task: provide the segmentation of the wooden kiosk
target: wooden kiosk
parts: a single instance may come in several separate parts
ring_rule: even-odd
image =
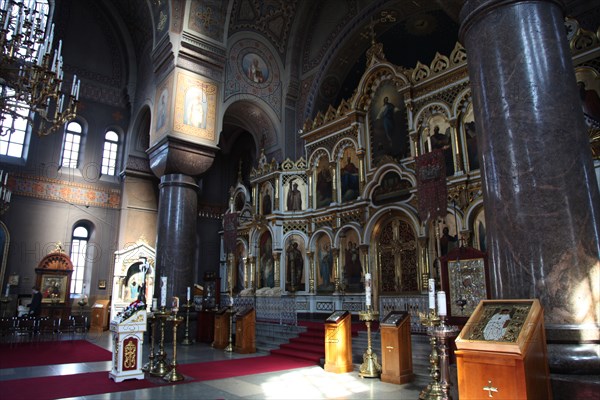
[[[456,348],[459,399],[464,400],[492,397],[496,399],[551,399],[552,395],[549,377],[549,373],[542,307],[537,299],[525,300],[482,300],[456,340]]]
[[[412,350],[410,320],[410,316],[407,312],[395,311],[391,311],[383,320],[380,325],[381,339],[382,368],[381,381],[390,383],[401,384],[411,382],[414,378],[412,363]]]
[[[230,324],[230,313],[227,307],[224,307],[215,313],[214,332],[214,340],[211,346],[218,349],[224,349],[228,346],[229,342]]]
[[[236,328],[235,351],[242,354],[249,353],[256,353],[255,314],[255,309],[252,307],[247,307],[236,314]]]
[[[351,314],[347,311],[335,311],[325,320],[325,363],[324,368],[326,372],[343,373],[353,371],[352,354],[351,325]]]

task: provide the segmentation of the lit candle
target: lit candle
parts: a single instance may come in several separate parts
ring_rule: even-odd
[[[162,308],[166,307],[167,287],[167,277],[161,277],[161,306]]]
[[[365,277],[365,302],[367,307],[371,307],[371,274],[366,272]]]
[[[446,316],[447,314],[446,300],[446,296],[444,291],[440,291],[437,293],[438,311],[438,315],[441,316]]]
[[[429,309],[435,309],[435,280],[433,279],[429,279],[428,284],[429,305]]]
[[[190,287],[187,287],[187,300],[189,303],[190,297]]]

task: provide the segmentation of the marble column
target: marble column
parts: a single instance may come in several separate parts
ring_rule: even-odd
[[[157,271],[160,276],[167,276],[167,293],[168,299],[172,296],[185,296],[186,289],[193,281],[193,273],[194,269],[197,215],[197,196],[198,186],[193,178],[182,174],[169,174],[163,176],[159,185],[160,195],[157,230],[157,257],[158,267]],[[166,305],[170,305],[169,299]]]
[[[487,237],[493,298],[539,298],[543,306],[548,341],[575,342],[599,338],[600,198],[593,168],[590,146],[584,121],[564,25],[564,14],[559,1],[467,0],[461,11],[460,39],[467,51],[468,66],[473,99],[483,182]],[[553,371],[574,370],[573,364],[585,359],[598,364],[598,354],[589,358],[568,350],[557,352],[550,366]]]
[[[167,306],[170,307],[170,297],[175,296],[185,299],[187,289],[194,281],[194,272],[197,266],[195,246],[196,246],[196,231],[198,215],[198,194],[199,188],[196,177],[200,175],[211,167],[214,157],[214,150],[201,145],[169,136],[165,136],[147,150],[150,160],[150,166],[154,174],[160,177],[156,248],[156,278],[158,283],[160,276],[167,276]],[[160,298],[160,285],[156,285],[155,296]]]

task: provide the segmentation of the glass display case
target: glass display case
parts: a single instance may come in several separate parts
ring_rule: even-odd
[[[219,308],[220,304],[220,279],[215,272],[206,272],[203,279],[204,281],[204,288],[202,302],[202,310],[215,310]]]

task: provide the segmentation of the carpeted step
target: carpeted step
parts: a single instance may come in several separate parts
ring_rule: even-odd
[[[319,353],[312,353],[307,351],[303,351],[285,348],[279,348],[281,349],[271,350],[271,354],[281,356],[289,357],[294,358],[298,358],[315,362],[315,364],[319,364],[322,357],[323,359],[323,354]]]
[[[319,345],[323,346],[324,342],[324,340],[323,336],[315,337],[301,335],[295,338],[292,338],[288,341],[291,343],[295,343],[313,345]]]
[[[323,354],[321,355],[324,356],[325,352],[324,344],[322,342],[320,345],[316,344],[311,344],[292,342],[290,343],[281,345],[280,348],[283,349],[290,349],[298,351]]]

